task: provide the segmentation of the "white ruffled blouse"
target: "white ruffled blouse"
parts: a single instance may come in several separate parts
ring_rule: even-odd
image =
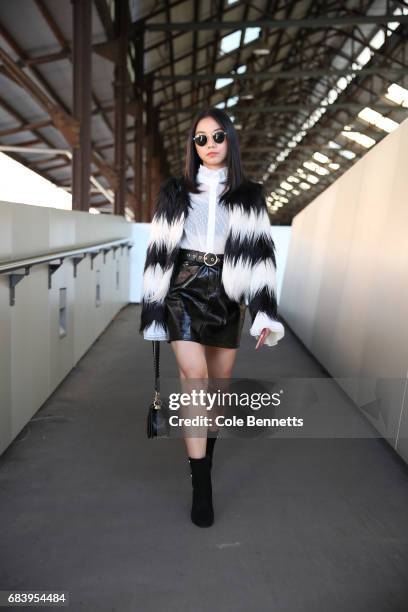
[[[227,166],[217,169],[210,169],[201,164],[197,174],[197,182],[202,193],[194,194],[190,192],[189,196],[192,206],[187,216],[184,227],[184,232],[180,244],[180,248],[223,254],[228,231],[229,215],[227,208],[219,205],[219,198],[226,187],[227,173]],[[263,328],[267,328],[272,332],[265,338],[264,345],[273,346],[284,336],[284,328],[281,322],[271,318],[265,313],[260,311],[256,316],[250,329],[250,335],[258,338]],[[169,340],[168,333],[163,333],[163,329],[153,322],[144,332],[144,339],[165,341]]]

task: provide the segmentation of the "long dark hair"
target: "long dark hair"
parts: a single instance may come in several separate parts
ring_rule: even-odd
[[[226,165],[228,169],[228,189],[223,193],[222,198],[223,199],[243,182],[247,180],[242,165],[238,135],[233,123],[228,115],[223,110],[213,107],[208,107],[198,112],[194,118],[187,137],[186,150],[185,168],[183,177],[187,188],[191,193],[200,193],[196,179],[197,172],[202,162],[196,151],[193,139],[198,122],[205,117],[212,117],[221,127],[226,132],[228,145],[226,161]]]

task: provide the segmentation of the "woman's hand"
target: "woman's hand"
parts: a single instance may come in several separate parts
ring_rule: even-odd
[[[263,344],[266,338],[271,332],[271,330],[267,328],[263,328],[260,335],[257,343],[255,349],[256,350]]]

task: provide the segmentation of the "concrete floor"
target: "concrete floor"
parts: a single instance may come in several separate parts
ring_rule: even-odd
[[[180,439],[147,440],[144,421],[153,383],[151,345],[137,334],[140,306],[130,304],[118,316],[0,458],[1,520],[0,551],[0,590],[58,590],[70,592],[70,609],[76,612],[135,611],[241,612],[271,610],[275,612],[404,612],[408,609],[408,468],[386,442],[378,438],[354,439],[225,438],[216,442],[213,473],[215,524],[203,530],[190,523],[191,484],[184,446]],[[233,377],[299,376],[324,377],[325,372],[288,329],[279,347],[254,350],[247,319]],[[162,345],[162,376],[176,376],[176,366],[170,345]]]

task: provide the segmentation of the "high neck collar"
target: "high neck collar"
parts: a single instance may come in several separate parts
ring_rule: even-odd
[[[202,164],[200,164],[197,174],[197,182],[207,184],[215,184],[225,182],[227,178],[228,174],[228,170],[227,166],[215,169],[208,168]]]

